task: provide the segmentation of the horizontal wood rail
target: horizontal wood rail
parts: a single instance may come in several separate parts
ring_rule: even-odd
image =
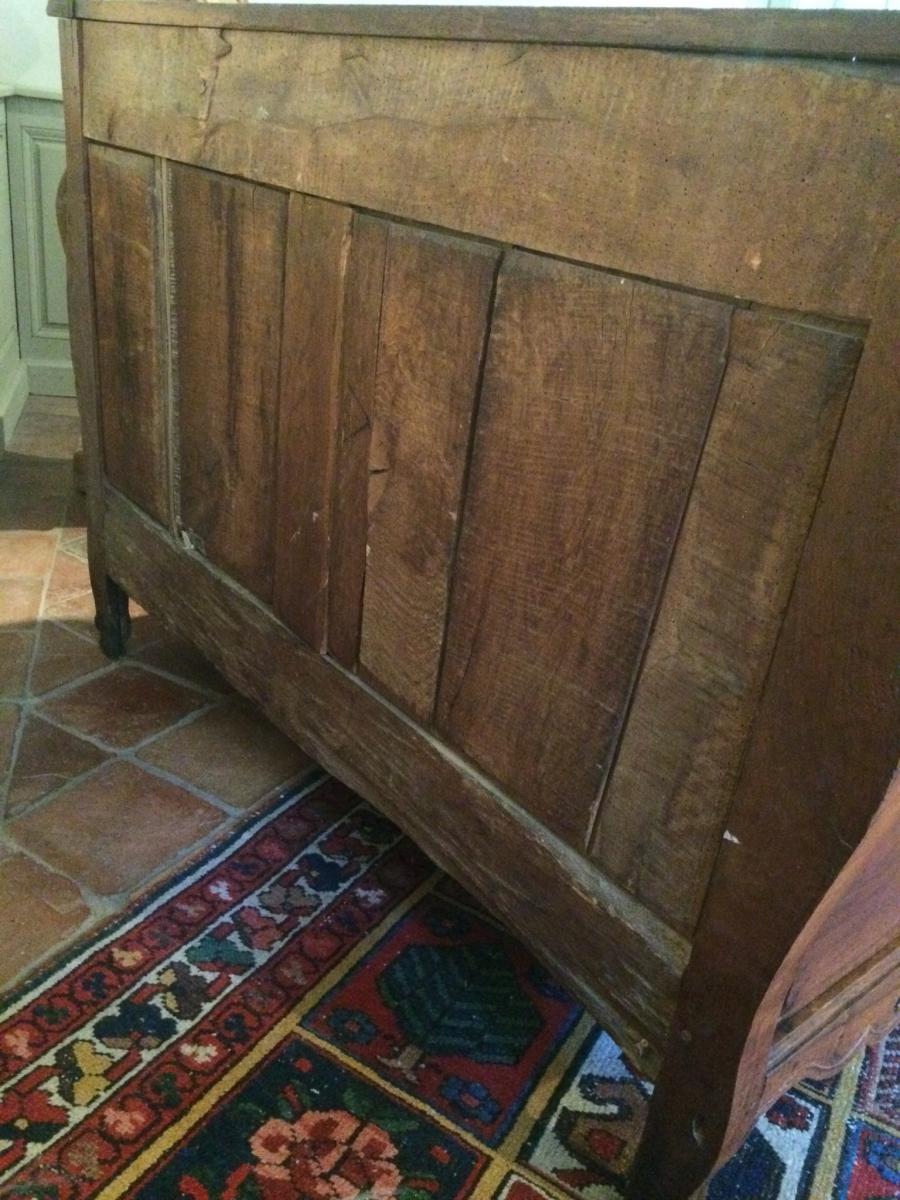
[[[106,491],[107,566],[111,577],[151,611],[163,613],[244,693],[321,764],[385,812],[397,818],[414,837],[427,828],[429,846],[442,846],[442,864],[521,930],[533,930],[533,943],[559,947],[561,960],[573,961],[576,947],[587,968],[583,978],[564,977],[576,992],[604,996],[602,1016],[651,1075],[674,1009],[676,991],[690,951],[686,941],[540,825],[438,741],[343,668],[304,646],[267,608],[196,553],[188,553],[170,535],[112,489]],[[565,891],[566,911],[554,900]]]
[[[221,3],[202,4],[187,0],[49,0],[48,13],[53,16],[130,23],[366,36],[593,45],[790,56],[831,57],[877,61],[900,61],[900,23],[892,12],[822,12],[650,10],[642,9],[535,8],[305,5],[254,4],[245,6]]]

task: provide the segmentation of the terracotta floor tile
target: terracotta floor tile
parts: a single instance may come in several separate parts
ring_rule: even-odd
[[[95,610],[87,563],[83,559],[62,550],[57,556],[50,577],[43,612],[45,617],[60,620],[92,620]]]
[[[220,810],[171,784],[146,773],[129,762],[115,762],[32,811],[8,823],[9,837],[102,896],[131,891],[165,866],[177,855],[222,824],[226,818]]]
[[[78,686],[41,706],[41,711],[62,723],[118,748],[127,748],[164,729],[207,702],[205,697],[197,691],[175,683],[153,673],[125,664],[102,676]]]
[[[62,536],[62,546],[68,554],[71,554],[87,563],[87,534],[76,529],[67,531],[67,535]]]
[[[30,404],[18,422],[12,444],[12,449],[19,453],[69,460],[81,444],[80,424],[77,413],[41,410]]]
[[[0,778],[5,774],[10,764],[12,751],[21,713],[21,706],[13,703],[4,702],[0,704]]]
[[[0,496],[0,529],[12,531],[21,530],[50,530],[59,526],[65,513],[72,489],[71,464],[63,460],[30,457],[9,452],[2,460]]]
[[[16,579],[0,578],[0,627],[30,624],[36,619],[39,613],[44,584],[44,580],[32,578]]]
[[[158,618],[149,614],[133,601],[130,602],[131,630],[128,645],[128,653],[137,654],[140,649],[155,642],[169,633],[168,627]]]
[[[231,690],[227,682],[191,643],[171,635],[164,635],[161,639],[139,650],[136,656],[140,661],[158,668],[176,676],[195,686],[222,694]]]
[[[250,806],[278,786],[313,764],[302,752],[246,702],[234,699],[152,743],[141,752],[141,757],[234,805]]]
[[[76,556],[62,550],[57,556],[53,566],[48,585],[48,596],[60,597],[79,593],[90,589],[91,585],[89,571],[84,561]]]
[[[0,532],[0,577],[36,577],[43,578],[52,566],[58,543],[58,536],[55,531],[9,532]],[[0,587],[4,586],[0,579]]]
[[[6,806],[6,816],[13,816],[34,802],[108,759],[108,755],[93,745],[62,730],[35,716],[27,716],[13,770]]]
[[[42,694],[109,664],[109,660],[103,655],[97,643],[92,624],[87,626],[91,633],[91,640],[87,640],[66,628],[45,621],[39,626],[38,643],[31,679],[31,691],[37,695]]]
[[[33,627],[22,629],[0,629],[0,698],[22,698],[25,694],[28,669],[34,642],[35,631]]]
[[[91,914],[76,885],[69,879],[48,869],[22,854],[18,853],[0,860],[0,986],[8,983],[65,941]]]

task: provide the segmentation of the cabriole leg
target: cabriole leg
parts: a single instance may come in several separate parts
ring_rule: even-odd
[[[131,628],[128,606],[128,597],[124,590],[114,581],[107,576],[102,594],[97,600],[97,609],[95,623],[100,635],[100,645],[103,652],[107,657],[114,659],[121,657],[125,652]]]

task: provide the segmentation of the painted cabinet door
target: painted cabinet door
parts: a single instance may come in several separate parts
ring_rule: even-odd
[[[75,396],[69,339],[65,260],[56,217],[56,194],[66,165],[62,104],[54,101],[12,96],[8,101],[8,155],[12,226],[15,256],[15,288],[21,357],[27,365],[29,390],[35,394]]]

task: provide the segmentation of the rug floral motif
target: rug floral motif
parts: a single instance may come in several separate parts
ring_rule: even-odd
[[[320,778],[276,806],[6,1001],[0,1012],[0,1199],[5,1200],[434,1200],[617,1200],[634,1154],[651,1089],[615,1043],[522,947],[391,824],[335,781]],[[756,1126],[741,1151],[707,1186],[708,1200],[883,1200],[900,1197],[900,1032],[828,1082],[803,1084],[777,1102]]]

